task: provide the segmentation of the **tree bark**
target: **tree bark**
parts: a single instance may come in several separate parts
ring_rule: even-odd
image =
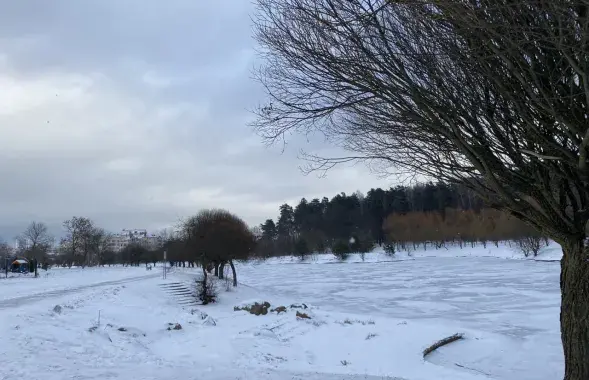
[[[237,287],[237,281],[236,270],[234,264],[232,260],[229,260],[229,263],[232,270],[233,276],[233,286],[236,287]]]
[[[565,380],[584,380],[589,379],[589,265],[588,256],[589,250],[581,239],[572,239],[563,245],[563,257],[561,261],[561,275],[560,279],[561,291],[561,312],[560,316],[561,328],[561,336],[565,359]]]
[[[219,275],[219,265],[218,263],[214,263],[214,275],[218,277]]]
[[[224,279],[224,266],[226,265],[226,261],[225,263],[224,261],[220,263],[219,268],[219,279]]]

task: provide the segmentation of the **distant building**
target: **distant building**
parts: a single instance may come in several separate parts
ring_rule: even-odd
[[[159,239],[156,235],[147,233],[147,230],[143,229],[123,229],[120,233],[111,235],[108,242],[108,249],[118,253],[131,243],[141,244],[149,250],[153,250],[157,248],[159,243]]]

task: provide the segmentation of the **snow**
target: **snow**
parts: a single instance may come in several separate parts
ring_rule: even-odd
[[[364,258],[358,253],[350,254],[345,263],[372,263],[408,260],[423,257],[489,257],[503,259],[538,261],[559,261],[562,257],[562,249],[557,243],[552,242],[547,246],[543,247],[537,257],[532,256],[526,257],[521,252],[512,242],[500,242],[497,247],[490,242],[485,246],[479,243],[473,247],[466,243],[461,249],[457,244],[448,244],[444,247],[437,249],[432,244],[428,244],[425,249],[422,245],[410,251],[403,251],[397,252],[393,255],[386,254],[382,248],[377,248],[372,252],[364,254]],[[298,257],[288,256],[273,258],[265,261],[265,263],[280,264],[338,264],[343,262],[333,254],[311,254],[303,260]]]
[[[51,291],[59,293],[69,289],[75,290],[75,289],[100,285],[105,283],[120,282],[126,282],[145,277],[155,277],[160,276],[152,271],[148,272],[143,266],[135,267],[127,267],[118,266],[114,267],[64,268],[57,267],[47,271],[39,270],[39,277],[34,279],[34,273],[22,275],[17,275],[10,273],[8,278],[5,278],[4,273],[0,273],[0,301],[10,299],[14,299],[18,296],[26,297],[35,294]]]
[[[46,277],[2,280],[0,304],[0,357],[4,358],[0,379],[171,379],[306,379],[349,380],[395,378],[410,380],[547,379],[562,378],[563,362],[558,323],[559,303],[559,262],[517,259],[517,254],[506,246],[483,248],[450,249],[419,251],[390,258],[379,252],[365,255],[364,265],[352,257],[349,262],[338,265],[328,257],[319,256],[309,265],[292,258],[237,265],[240,287],[226,291],[222,280],[218,283],[220,298],[218,303],[204,306],[188,304],[193,300],[181,289],[190,289],[199,269],[175,269],[162,279],[159,265],[153,271],[137,268],[50,269]],[[287,313],[256,316],[244,311],[234,311],[234,306],[266,301],[272,307],[287,306]],[[465,339],[440,348],[423,360],[422,351],[434,342],[458,332],[465,334]],[[558,249],[551,245],[537,257],[559,257]],[[296,310],[308,314],[311,319],[296,318]],[[182,325],[182,330],[168,330],[169,323]],[[32,302],[22,302],[22,295],[31,295]],[[290,308],[304,303],[308,309]]]

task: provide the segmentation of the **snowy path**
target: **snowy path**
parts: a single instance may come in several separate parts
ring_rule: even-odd
[[[90,289],[108,286],[124,284],[154,278],[161,277],[160,273],[152,274],[134,277],[131,277],[119,280],[105,281],[78,286],[59,289],[36,293],[0,300],[0,310],[4,309],[17,307],[34,303],[39,301],[57,297],[60,297]],[[30,281],[35,281],[35,279],[27,279]]]
[[[117,285],[160,277],[162,274],[158,272],[154,273],[144,274],[140,276],[127,277],[119,280],[115,280],[103,281],[98,278],[90,276],[85,279],[88,283],[81,285],[72,285],[68,281],[65,286],[58,284],[56,289],[39,292],[39,285],[43,286],[43,283],[39,284],[44,279],[26,278],[20,278],[20,284],[13,280],[9,280],[11,286],[22,288],[18,285],[26,285],[25,290],[20,290],[17,292],[10,292],[11,288],[7,286],[0,289],[4,289],[8,288],[8,292],[5,292],[0,300],[0,310],[32,304],[41,300],[64,296],[69,294],[78,293],[85,290],[107,286]],[[30,286],[38,285],[34,288]]]

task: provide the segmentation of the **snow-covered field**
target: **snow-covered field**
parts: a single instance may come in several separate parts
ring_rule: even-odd
[[[98,268],[99,267],[86,268],[63,268],[57,267],[47,271],[39,270],[39,277],[35,279],[32,273],[24,275],[14,274],[10,273],[8,278],[4,278],[4,273],[0,274],[0,308],[2,308],[3,300],[13,303],[17,302],[27,302],[30,297],[35,294],[45,295],[46,292],[54,292],[61,295],[65,292],[76,292],[82,289],[86,288],[111,284],[123,283],[140,279],[148,275],[155,277],[159,275],[153,272],[147,272],[144,266],[135,267],[125,267],[119,266],[114,267]]]
[[[520,257],[506,247],[415,251],[411,257],[401,253],[394,260],[378,253],[366,255],[364,263],[356,254],[346,263],[337,264],[328,256],[320,256],[309,265],[293,258],[238,265],[239,287],[227,293],[220,282],[220,303],[198,307],[186,303],[191,300],[177,288],[189,287],[198,269],[176,269],[163,280],[160,271],[147,271],[143,268],[110,268],[75,270],[52,269],[47,277],[0,280],[0,355],[3,359],[0,370],[0,379],[200,379],[307,379],[314,380],[399,378],[408,380],[445,379],[467,380],[484,379],[553,379],[562,377],[563,365],[558,323],[559,303],[559,262],[504,259]],[[272,307],[287,306],[287,313],[256,316],[232,308],[255,301],[272,303]],[[422,350],[434,342],[456,332],[465,333],[465,339],[441,348],[423,360]],[[310,307],[302,310],[312,319],[298,319],[290,305],[303,303]],[[558,259],[561,252],[554,246],[545,249],[538,257]],[[182,330],[168,330],[169,323],[181,323]],[[34,294],[31,302],[13,301]]]

